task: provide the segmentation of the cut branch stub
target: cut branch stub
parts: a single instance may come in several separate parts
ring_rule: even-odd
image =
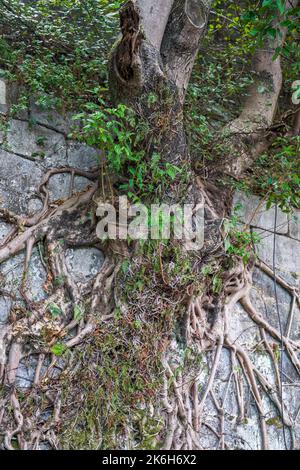
[[[120,10],[120,27],[121,25],[122,38],[117,48],[116,56],[118,67],[118,71],[121,77],[126,81],[132,80],[134,76],[134,72],[135,58],[139,49],[143,36],[141,29],[141,25],[139,12],[135,7],[134,3],[130,1]]]
[[[198,28],[202,28],[206,26],[207,19],[208,13],[208,9],[207,5],[203,2],[199,2],[198,0],[187,0],[185,3],[185,12],[190,21]]]

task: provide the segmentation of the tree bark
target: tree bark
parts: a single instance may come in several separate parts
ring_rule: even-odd
[[[145,262],[135,245],[113,241],[101,244],[95,235],[97,220],[92,216],[99,194],[98,174],[83,172],[68,167],[48,171],[39,188],[44,207],[34,218],[23,219],[7,211],[2,214],[14,227],[0,247],[0,262],[8,259],[25,249],[26,256],[21,289],[26,312],[15,312],[11,322],[0,336],[0,377],[6,387],[0,401],[0,423],[4,431],[4,448],[13,449],[17,437],[20,449],[35,448],[42,440],[59,449],[55,435],[72,422],[71,433],[79,429],[79,444],[90,423],[96,423],[88,442],[105,449],[137,448],[141,445],[176,450],[203,449],[208,432],[214,437],[216,448],[227,449],[229,437],[225,425],[225,402],[229,387],[235,385],[237,406],[235,425],[245,422],[245,389],[258,413],[262,449],[268,449],[265,401],[270,398],[285,426],[292,427],[287,411],[281,407],[282,389],[276,354],[279,350],[280,332],[252,307],[249,293],[252,282],[253,259],[245,266],[240,258],[226,255],[222,233],[222,221],[229,214],[228,193],[208,181],[203,182],[190,172],[188,199],[205,201],[206,240],[202,251],[189,254],[179,242],[174,248],[173,259],[167,249],[164,257],[162,243]],[[149,134],[146,138],[147,158],[155,151],[160,153],[165,162],[189,165],[189,154],[183,123],[183,107],[186,90],[199,44],[205,32],[211,1],[189,0],[128,0],[120,12],[122,36],[112,52],[110,63],[110,84],[113,101],[128,103],[149,126]],[[266,86],[266,94],[258,93],[255,85],[240,117],[229,129],[243,134],[248,125],[254,142],[260,126],[271,124],[281,86],[280,62],[271,62],[273,44],[270,50],[258,53],[255,61],[258,73]],[[243,345],[232,334],[228,325],[235,306],[240,301],[248,317],[259,329],[263,340],[256,344],[261,348],[263,343],[274,367],[277,384],[270,384],[256,367]],[[100,246],[106,258],[99,274],[86,283],[76,283],[68,271],[62,239],[66,247],[83,246]],[[26,298],[26,277],[33,244],[43,242],[49,266],[47,282],[53,282],[51,297],[34,304]],[[88,189],[54,207],[49,201],[48,181],[51,175],[60,173],[89,177],[93,183]],[[24,397],[16,392],[16,372],[23,354],[39,355],[32,390]],[[143,282],[142,289],[133,289],[126,305],[123,296],[126,284],[121,267],[123,260],[129,261],[130,275],[142,267]],[[224,392],[213,385],[219,371],[224,348],[230,352],[230,374]],[[154,391],[144,363],[157,362],[159,353],[162,357],[161,389]],[[282,339],[287,357],[300,374],[299,345],[287,336]],[[131,400],[128,415],[122,413],[120,421],[113,425],[120,406],[117,386],[123,381]],[[296,303],[300,304],[297,290],[279,277],[280,286],[293,296],[292,311]],[[61,342],[69,349],[67,358],[54,357],[52,346]],[[239,176],[248,162],[245,144],[250,143],[244,139],[237,171]],[[173,285],[167,277],[168,269],[177,263],[178,255],[183,258]],[[62,314],[52,319],[48,312],[50,303],[64,306]],[[177,285],[188,260],[192,269],[187,282]],[[218,418],[212,424],[205,414],[207,404],[216,409]],[[61,358],[65,367],[62,374],[48,375]],[[85,313],[76,318],[74,309],[84,301]],[[52,329],[49,345],[45,337],[50,316]],[[268,276],[273,277],[273,271],[267,266],[259,266]],[[240,150],[235,137],[228,136],[233,148]],[[150,423],[146,441],[142,441],[145,425]],[[261,114],[270,99],[271,103],[262,121]],[[84,340],[88,340],[76,356],[75,350]],[[148,393],[140,385],[132,392],[138,377]],[[139,353],[128,366],[128,358],[132,359],[132,350]],[[42,374],[41,369],[47,356],[47,371]],[[107,426],[110,439],[108,443],[103,437]],[[96,412],[96,416],[90,415],[90,406]],[[54,284],[63,278],[63,286]],[[233,436],[232,448],[238,446]],[[212,273],[205,277],[204,268]],[[141,370],[142,378],[134,368]],[[64,394],[62,407],[61,390]],[[176,202],[176,191],[172,195]]]
[[[171,2],[166,2],[157,15],[159,5],[153,6],[154,2],[129,0],[123,7],[120,13],[121,29],[122,36],[112,53],[110,63],[110,84],[111,92],[114,102],[124,102],[133,107],[142,120],[148,123],[151,130],[149,137],[149,145],[150,151],[159,152],[164,160],[178,164],[187,164],[189,159],[185,134],[183,127],[183,109],[184,97],[201,37],[204,36],[208,18],[210,1],[178,0]],[[150,100],[154,96],[155,104]],[[145,14],[151,10],[151,15]],[[157,22],[154,27],[155,17]]]
[[[229,142],[233,143],[231,150],[232,156],[230,162],[227,166],[227,170],[236,177],[240,177],[246,169],[250,166],[257,156],[265,150],[268,146],[268,142],[265,137],[265,132],[272,124],[277,113],[278,101],[282,87],[282,81],[283,81],[280,55],[274,60],[274,56],[278,48],[283,47],[286,37],[287,29],[280,26],[275,39],[267,39],[261,49],[257,51],[253,59],[253,70],[255,74],[254,82],[249,89],[248,94],[242,109],[240,116],[226,127],[225,131],[229,136]],[[299,0],[287,1],[286,8],[289,10],[297,6]]]
[[[145,36],[150,43],[158,50],[160,50],[161,45],[165,30],[167,24],[174,0],[139,0],[135,2],[140,11],[141,21],[143,28]]]
[[[166,29],[162,45],[161,52],[167,75],[174,81],[178,89],[181,102],[183,102],[198,49],[200,40],[205,36],[211,2],[207,1],[187,0],[175,0],[173,8]]]
[[[164,417],[163,449],[201,449],[200,433],[203,422],[203,411],[208,398],[212,396],[217,409],[222,415],[223,409],[214,398],[213,385],[220,364],[221,352],[224,347],[230,350],[234,361],[240,364],[254,399],[260,420],[261,445],[264,450],[268,448],[268,434],[261,391],[256,378],[255,368],[244,349],[235,345],[228,330],[228,320],[234,306],[239,302],[244,302],[246,310],[255,322],[259,322],[260,316],[245,299],[249,299],[252,278],[253,260],[246,266],[235,260],[233,268],[228,268],[220,232],[214,237],[214,227],[220,227],[220,220],[228,214],[226,203],[229,197],[225,190],[218,189],[209,182],[196,181],[191,172],[190,184],[195,192],[202,195],[206,205],[206,241],[200,257],[207,264],[214,263],[215,257],[219,257],[222,274],[222,292],[215,292],[203,282],[200,296],[192,293],[185,301],[181,342],[185,340],[185,345],[200,354],[215,350],[205,389],[199,394],[197,378],[200,372],[190,367],[177,374],[180,361],[178,355],[179,345],[172,342],[164,353],[163,359],[165,371],[162,404],[157,404],[158,413]],[[149,137],[149,152],[154,150],[160,153],[165,161],[170,161],[181,165],[189,161],[188,149],[183,124],[183,107],[185,95],[200,41],[204,38],[211,1],[174,0],[167,24],[165,16],[159,21],[159,37],[153,37],[147,26],[147,18],[143,13],[142,2],[127,1],[121,13],[121,23],[122,37],[112,53],[110,72],[111,91],[116,102],[124,101],[132,106],[141,118],[148,122],[151,131],[160,137],[154,145]],[[243,110],[239,118],[228,126],[230,147],[234,150],[233,161],[230,166],[232,172],[240,176],[249,164],[249,155],[253,156],[261,142],[259,130],[271,125],[275,115],[282,82],[280,59],[273,61],[274,50],[284,42],[284,33],[281,39],[265,44],[265,49],[258,52],[254,59],[254,67],[257,74],[257,80],[250,90]],[[149,104],[147,98],[151,93],[158,94],[159,112]],[[220,441],[225,449],[224,429],[221,428]],[[195,284],[202,275],[195,269]],[[242,414],[243,405],[241,397],[239,402]],[[269,326],[264,324],[265,331],[270,331]],[[162,36],[162,25],[166,25]],[[173,383],[169,389],[167,383]]]

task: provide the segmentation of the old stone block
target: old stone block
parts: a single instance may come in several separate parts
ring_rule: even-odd
[[[1,296],[0,299],[0,329],[1,327],[1,323],[2,325],[6,323],[7,323],[11,307],[12,302],[11,301],[8,297]]]
[[[69,166],[77,168],[83,170],[88,171],[95,167],[99,165],[100,155],[100,151],[84,144],[79,142],[73,141],[69,141],[67,146],[68,162]]]
[[[275,210],[274,206],[268,210],[267,210],[264,203],[261,204],[261,200],[259,197],[252,195],[248,195],[241,192],[237,192],[234,197],[234,206],[241,205],[241,209],[239,212],[239,217],[243,222],[261,230],[256,230],[261,236],[264,230],[274,232]],[[284,213],[279,209],[277,216],[277,224],[276,233],[284,234],[288,234],[288,215]]]
[[[61,167],[67,165],[66,148],[66,143],[63,135],[39,125],[32,126],[26,121],[12,120],[9,126],[7,142],[10,150],[15,153],[29,158],[33,158],[37,160],[37,162],[42,162],[44,166],[48,168],[55,167]]]
[[[18,92],[18,87],[16,83],[12,82],[8,82],[8,80],[7,79],[3,77],[3,70],[0,70],[0,113],[5,114],[7,114],[11,105],[17,102],[19,93]]]
[[[30,115],[31,119],[35,121],[38,124],[48,127],[66,135],[71,131],[72,127],[74,127],[74,123],[71,118],[71,115],[69,114],[65,116],[61,114],[55,109],[45,109],[37,104],[33,98],[30,103]]]
[[[36,247],[33,251],[28,271],[26,287],[28,298],[33,301],[37,301],[44,300],[47,296],[43,288],[44,284],[46,281],[47,274],[40,258],[37,248]],[[4,289],[18,295],[18,291],[21,284],[24,264],[24,253],[20,253],[4,262],[0,266],[0,272]]]
[[[62,173],[51,176],[48,184],[48,188],[51,201],[55,201],[61,199],[66,199],[71,196],[71,177],[70,173]],[[75,194],[84,191],[87,187],[91,185],[91,181],[87,178],[75,176],[73,186],[73,194]]]
[[[10,231],[12,227],[12,225],[3,221],[0,220],[0,243],[1,245],[2,241],[7,235]]]
[[[60,173],[62,174],[58,174],[51,176],[51,177],[48,184],[49,195],[51,201],[55,201],[61,199],[65,199],[69,197],[70,195],[70,189],[71,177],[69,173]]]
[[[27,214],[28,207],[28,203],[33,193],[37,190],[42,178],[42,173],[39,167],[33,162],[0,149],[0,203],[2,207],[9,209],[20,215],[23,214]]]
[[[300,242],[296,240],[286,237],[288,236],[277,235],[275,244],[276,258],[275,262],[277,270],[288,273],[294,277],[295,279],[300,276]],[[274,236],[262,239],[260,243],[257,246],[257,251],[260,259],[270,266],[272,266],[273,262],[273,253],[274,249],[273,244],[273,237]]]
[[[289,224],[289,233],[290,237],[300,241],[300,210],[296,210],[290,217]]]
[[[68,249],[66,252],[66,260],[69,271],[77,282],[86,282],[91,279],[95,277],[99,272],[102,266],[104,261],[104,257],[103,252],[99,250],[94,248],[80,248],[76,249]]]

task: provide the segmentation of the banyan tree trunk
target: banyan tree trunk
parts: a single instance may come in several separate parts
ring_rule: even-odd
[[[128,103],[133,107],[140,117],[148,122],[151,131],[149,151],[159,151],[164,159],[171,162],[185,162],[189,159],[185,134],[183,127],[183,105],[186,91],[201,38],[205,35],[210,5],[209,1],[178,0],[174,1],[128,1],[123,7],[120,14],[122,36],[112,53],[110,64],[110,88],[115,101]],[[155,97],[155,105],[151,102],[150,95]]]
[[[254,257],[249,256],[246,263],[237,256],[226,256],[222,234],[222,221],[231,211],[231,195],[227,189],[218,187],[215,181],[203,181],[192,172],[183,121],[184,100],[194,62],[201,40],[205,34],[211,4],[210,0],[128,0],[120,10],[121,36],[111,54],[109,72],[111,93],[114,102],[129,104],[149,128],[144,144],[147,158],[158,152],[162,161],[186,168],[187,178],[177,180],[162,196],[162,202],[205,204],[205,242],[201,250],[190,251],[178,240],[169,244],[158,243],[151,247],[150,254],[140,249],[140,245],[122,240],[102,243],[96,236],[95,202],[105,202],[105,195],[96,172],[67,167],[53,168],[45,173],[36,192],[44,205],[33,217],[21,217],[9,210],[1,210],[0,214],[12,227],[0,246],[0,264],[24,250],[24,267],[20,288],[21,301],[11,313],[10,321],[0,332],[0,375],[3,385],[3,393],[0,398],[0,422],[4,448],[36,449],[44,442],[54,448],[154,448],[171,449],[234,448],[243,446],[225,431],[232,420],[236,426],[247,422],[246,401],[250,401],[256,412],[260,448],[267,449],[269,445],[266,410],[266,400],[271,403],[278,419],[277,425],[288,431],[288,445],[295,447],[293,424],[286,406],[282,406],[282,377],[279,372],[278,357],[282,345],[286,358],[299,376],[300,371],[299,344],[290,337],[290,326],[282,339],[279,329],[268,321],[252,302],[251,292]],[[260,337],[257,347],[263,348],[272,364],[274,381],[267,379],[252,360],[252,354],[237,337],[232,337],[230,326],[234,310],[238,302],[250,324],[248,330],[255,327]],[[71,278],[65,252],[79,246],[100,248],[106,257],[97,275],[84,282]],[[33,251],[38,243],[42,251],[47,277],[48,298],[35,303],[27,296],[28,271]],[[238,120],[226,131],[240,159],[232,171],[239,175],[252,158],[252,142],[260,143],[257,127],[253,126],[253,141],[243,138],[246,110]],[[259,67],[263,73],[267,66],[274,87],[271,96],[258,96],[254,89],[245,109],[260,110],[264,99],[273,101],[267,116],[267,126],[273,120],[281,84],[280,62],[271,63],[270,54],[263,53]],[[62,173],[69,174],[73,187],[65,201],[50,202],[48,183],[52,176]],[[35,371],[32,385],[25,395],[17,388],[16,377],[20,362],[32,355],[35,359]],[[279,284],[292,298],[291,317],[299,301],[298,291],[263,263],[257,263],[260,270]],[[73,195],[74,178],[81,176],[91,181],[87,189]],[[227,354],[228,377],[215,383],[224,366],[224,350]],[[231,416],[225,412],[229,389],[232,397]],[[208,411],[216,417],[212,423],[207,419]],[[241,143],[236,138],[236,129],[242,132]]]

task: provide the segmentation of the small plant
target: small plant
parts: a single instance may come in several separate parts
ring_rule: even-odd
[[[266,205],[268,209],[276,204],[283,212],[291,212],[296,208],[300,208],[300,162],[299,158],[300,148],[300,136],[294,137],[277,137],[272,144],[268,152],[260,156],[256,161],[253,170],[254,175],[251,175],[247,180],[249,188],[253,191],[261,195],[266,195]]]
[[[246,265],[254,252],[253,248],[260,240],[260,239],[257,233],[249,231],[248,228],[244,228],[239,221],[238,213],[240,208],[241,207],[237,206],[234,211],[232,216],[230,220],[225,220],[224,225],[225,236],[224,241],[224,245],[226,253],[230,255],[234,255],[242,259],[244,265]]]
[[[37,136],[36,140],[36,144],[41,147],[44,147],[47,142],[47,140],[48,140],[46,136]]]
[[[20,96],[17,103],[12,105],[10,108],[10,113],[12,117],[15,117],[19,115],[19,113],[21,113],[28,110],[28,97],[25,95],[21,95],[23,96]]]
[[[53,282],[55,287],[63,287],[65,282],[65,277],[63,276],[58,276],[54,278]]]
[[[217,274],[213,276],[212,283],[212,290],[214,294],[219,295],[221,292],[223,287],[223,283],[221,277]]]
[[[83,121],[83,131],[76,136],[90,145],[98,148],[105,153],[107,170],[119,180],[118,189],[126,192],[128,197],[136,202],[143,198],[160,194],[165,186],[175,180],[178,175],[182,174],[183,170],[167,162],[161,161],[161,156],[155,152],[148,157],[143,147],[144,140],[148,130],[144,122],[139,120],[132,109],[120,103],[116,108],[107,107],[103,100],[99,100],[99,106],[92,103],[86,105],[87,112],[76,115],[74,119]]]
[[[60,307],[56,304],[54,303],[52,303],[48,305],[48,309],[52,316],[55,318],[59,317],[62,313],[62,311]]]
[[[84,310],[82,306],[77,304],[75,304],[73,310],[73,316],[74,320],[78,322],[82,319],[83,319],[84,315]]]
[[[58,342],[51,348],[50,352],[56,356],[60,357],[64,354],[67,349],[67,348],[63,343],[59,342]]]
[[[22,84],[26,90],[18,102],[11,110],[14,116],[27,109],[28,99],[34,97],[36,104],[45,110],[57,108],[63,111],[67,109],[80,109],[83,104],[90,100],[97,99],[99,95],[105,92],[107,57],[107,51],[114,40],[117,32],[118,14],[121,2],[104,0],[99,1],[87,0],[85,2],[56,0],[27,2],[16,0],[9,0],[9,2],[0,2],[0,27],[1,31],[0,46],[0,67],[5,69],[5,76],[9,81],[15,80]]]

